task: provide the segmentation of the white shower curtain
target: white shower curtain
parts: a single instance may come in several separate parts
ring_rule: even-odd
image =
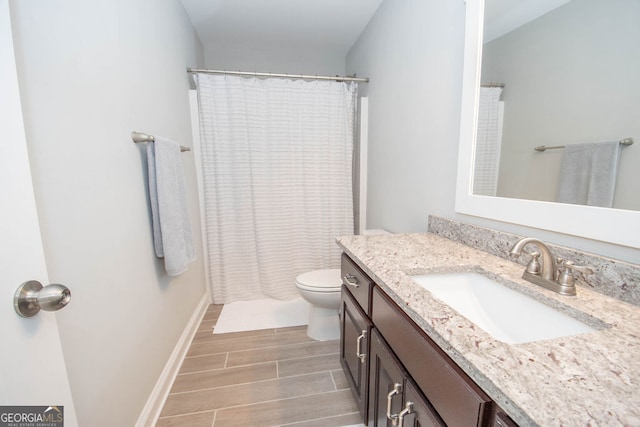
[[[503,109],[500,100],[502,87],[481,87],[480,93],[475,158],[473,189],[473,195],[496,196],[498,183],[500,154],[502,135]]]
[[[352,171],[355,85],[339,82],[245,78],[233,76],[198,74],[196,78],[199,110],[206,240],[213,301],[219,303],[264,298],[290,299],[298,296],[294,279],[300,273],[314,269],[339,267],[340,252],[334,237],[353,233]]]

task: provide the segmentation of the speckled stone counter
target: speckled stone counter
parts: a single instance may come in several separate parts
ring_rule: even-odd
[[[466,373],[520,425],[559,426],[640,426],[640,308],[579,286],[576,297],[560,296],[521,279],[523,266],[433,234],[396,234],[392,235],[353,236],[338,238],[338,244]],[[413,282],[410,275],[461,271],[481,272],[508,286],[517,289],[594,327],[597,331],[579,335],[521,344],[507,344],[495,339]]]

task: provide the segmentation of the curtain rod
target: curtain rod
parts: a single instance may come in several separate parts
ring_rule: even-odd
[[[534,148],[535,151],[542,152],[549,149],[561,149],[567,147],[563,145],[561,146],[546,146],[542,145],[544,146],[538,146]],[[619,144],[623,145],[624,146],[629,146],[633,144],[634,142],[632,138],[627,138],[619,140]]]
[[[362,78],[343,76],[323,76],[313,75],[291,74],[266,73],[262,72],[251,72],[235,71],[215,70],[201,69],[187,68],[188,73],[220,74],[247,76],[260,77],[269,77],[286,78],[301,79],[322,80],[343,81],[347,81],[367,83],[369,82],[369,78]]]
[[[485,84],[481,84],[481,87],[490,88],[495,87],[504,88],[505,86],[505,84],[503,83],[487,83]]]

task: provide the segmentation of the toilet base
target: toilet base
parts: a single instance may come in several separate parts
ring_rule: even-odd
[[[307,330],[307,335],[314,340],[322,341],[340,339],[340,326],[338,313],[338,309],[328,309],[315,306],[311,306],[309,314],[309,320]]]

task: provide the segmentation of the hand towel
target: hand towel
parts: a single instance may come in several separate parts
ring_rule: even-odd
[[[620,146],[619,141],[609,141],[600,143],[572,144],[565,147],[561,163],[561,169],[556,201],[563,203],[581,204],[591,206],[612,207],[617,177],[620,154]]]
[[[186,189],[182,165],[180,145],[172,141],[159,137],[155,137],[155,142],[147,144],[148,176],[153,228],[154,248],[157,257],[164,258],[165,268],[169,276],[177,276],[186,270],[189,263],[195,260],[195,254],[186,196]]]

